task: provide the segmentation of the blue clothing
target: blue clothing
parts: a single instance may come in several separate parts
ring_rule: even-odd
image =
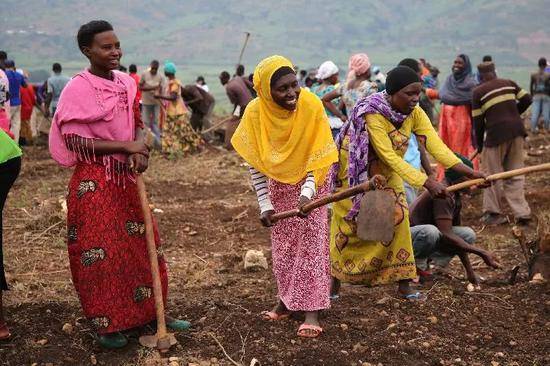
[[[428,224],[424,225],[415,225],[410,228],[416,266],[422,270],[428,270],[428,259],[432,259],[433,263],[441,267],[446,267],[455,255],[442,250],[441,239],[442,235],[436,226]],[[453,233],[458,236],[471,246],[475,242],[476,236],[475,232],[469,227],[459,226],[452,226]]]
[[[10,103],[11,106],[20,106],[21,104],[20,94],[20,90],[22,86],[27,86],[23,76],[17,72],[13,70],[6,70],[5,72],[7,76],[9,81]]]
[[[419,149],[418,142],[415,135],[411,134],[409,141],[409,143],[408,148],[404,157],[404,160],[413,167],[418,170],[420,170],[421,166],[421,158]]]
[[[320,99],[326,94],[336,89],[337,88],[333,85],[329,85],[327,86],[323,84],[322,84],[312,88],[311,91],[317,95]],[[337,108],[338,108],[340,103],[340,97],[334,99],[330,102]],[[330,110],[325,107],[325,111],[328,117],[333,117],[334,115]]]

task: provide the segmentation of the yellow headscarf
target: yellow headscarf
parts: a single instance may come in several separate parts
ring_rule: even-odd
[[[281,56],[271,56],[261,61],[257,66],[254,72],[254,87],[259,97],[250,102],[246,109],[243,117],[231,141],[235,149],[250,165],[270,178],[283,183],[292,184],[297,184],[305,178],[308,172],[313,172],[317,187],[322,185],[326,178],[332,164],[338,160],[338,153],[332,137],[330,127],[322,103],[316,95],[304,89],[300,92],[295,111],[288,111],[274,102],[271,95],[271,78],[278,69],[285,66],[293,68],[292,62]]]

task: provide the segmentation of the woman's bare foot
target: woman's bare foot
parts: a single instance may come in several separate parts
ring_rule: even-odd
[[[279,298],[278,302],[271,311],[266,311],[262,312],[262,316],[264,320],[272,321],[279,320],[286,318],[292,313]]]
[[[11,335],[11,334],[7,325],[4,320],[1,320],[0,323],[0,341],[3,340],[8,339]]]

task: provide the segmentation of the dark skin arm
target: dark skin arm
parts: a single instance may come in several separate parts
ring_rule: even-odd
[[[324,95],[321,100],[326,109],[327,109],[335,116],[339,118],[343,121],[347,121],[347,117],[342,113],[342,111],[337,108],[331,101],[341,96],[341,95],[337,89],[334,90]]]
[[[434,175],[432,170],[430,161],[427,155],[426,149],[422,143],[418,143],[419,148],[420,156],[422,168],[423,168],[426,174],[426,175],[430,176]]]
[[[267,210],[269,211],[265,211],[260,214],[260,220],[263,226],[266,227],[270,227],[274,224],[271,222],[271,218],[275,211],[273,210]],[[308,216],[308,213],[306,213],[302,212],[302,210],[303,206],[311,202],[311,200],[310,199],[306,197],[301,195],[299,199],[299,206],[300,212],[299,217],[304,218]]]
[[[429,177],[424,184],[424,186],[429,192],[432,197],[446,197],[448,194],[446,190],[446,186],[440,182],[437,181],[433,178]],[[478,178],[486,179],[486,174],[478,171],[475,171],[463,163],[459,163],[454,166],[451,169],[465,176],[470,179],[480,179]]]
[[[466,272],[468,280],[475,285],[479,284],[472,267],[467,254],[470,253],[480,256],[487,265],[493,268],[499,268],[500,266],[494,257],[494,255],[488,251],[474,246],[467,243],[459,236],[452,231],[452,220],[447,218],[443,219],[436,219],[435,222],[436,226],[442,235],[441,243],[445,252],[459,255]]]
[[[178,95],[176,92],[173,92],[169,95],[162,95],[158,94],[154,95],[154,98],[159,99],[167,100],[170,101],[174,101],[177,99]]]
[[[530,94],[533,95],[534,93],[534,82],[535,80],[534,75],[531,75],[530,82],[530,88],[529,86]]]
[[[77,152],[85,151],[90,154],[103,155],[118,153],[129,155],[130,167],[137,173],[141,173],[147,169],[147,162],[149,155],[149,148],[144,142],[141,136],[140,140],[132,141],[121,141],[99,140],[94,140],[93,145],[89,143],[86,143],[86,139],[76,139],[73,144],[69,144],[67,147],[71,150]]]

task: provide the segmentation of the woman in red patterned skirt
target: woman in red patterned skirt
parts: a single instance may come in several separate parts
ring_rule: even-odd
[[[134,175],[144,172],[148,166],[149,149],[144,140],[136,96],[136,84],[128,75],[117,71],[121,54],[120,43],[110,24],[105,21],[93,21],[81,26],[77,36],[79,48],[90,61],[90,67],[76,75],[67,85],[61,96],[50,132],[50,151],[54,159],[63,166],[75,167],[69,186],[68,198],[68,250],[73,281],[84,312],[99,334],[99,343],[106,348],[121,348],[129,342],[120,331],[146,324],[156,319],[150,268],[146,245],[144,221]],[[159,247],[159,262],[164,298],[167,292],[167,278],[166,265]],[[189,322],[168,319],[168,326],[176,330],[189,329]],[[158,247],[159,237],[155,229],[155,239]]]

